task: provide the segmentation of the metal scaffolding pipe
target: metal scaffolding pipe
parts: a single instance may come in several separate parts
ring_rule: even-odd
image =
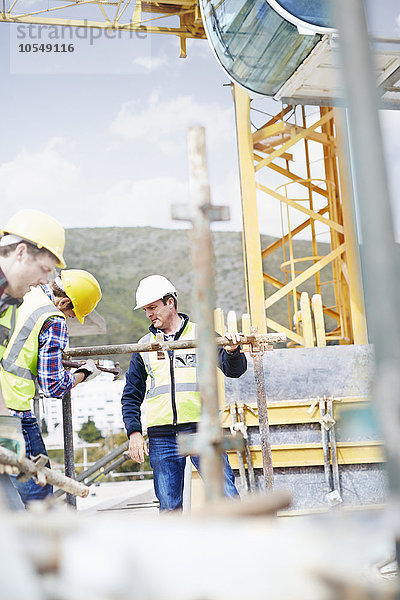
[[[211,208],[206,159],[205,131],[203,127],[194,127],[189,129],[188,140],[189,169],[190,202],[192,222],[191,243],[194,278],[194,303],[199,334],[198,347],[198,377],[202,406],[202,415],[198,431],[198,435],[202,474],[204,478],[206,502],[210,503],[224,496],[223,483],[223,462],[220,445],[222,434],[219,421],[219,413],[216,368],[217,361],[214,324],[215,291],[214,276],[214,258],[209,216],[206,211]]]
[[[199,348],[199,340],[181,340],[149,343],[143,344],[136,343],[130,344],[111,345],[84,347],[69,348],[64,354],[69,357],[96,356],[102,356],[116,354],[129,354],[143,352],[175,350],[194,348]],[[246,335],[240,333],[240,343],[243,345],[255,343],[266,343],[264,344],[286,342],[286,334],[280,333],[270,333],[268,334]],[[215,335],[213,331],[213,345],[219,347],[227,345],[230,343],[226,338],[222,337],[215,338]]]
[[[253,356],[254,373],[254,377],[256,388],[256,395],[258,410],[259,426],[264,480],[263,491],[273,488],[273,471],[271,447],[266,394],[265,379],[263,367],[263,354]]]
[[[373,395],[379,414],[386,447],[387,465],[397,540],[400,536],[399,508],[400,504],[400,448],[399,444],[400,396],[400,322],[398,316],[399,278],[399,266],[396,251],[389,193],[384,158],[384,153],[377,108],[378,92],[375,79],[376,75],[369,42],[363,0],[337,0],[333,3],[340,36],[340,45],[349,117],[350,138],[359,210],[362,238],[361,252],[365,286],[368,329],[375,348],[375,372]],[[398,544],[396,557],[400,560],[400,545]]]
[[[115,470],[120,466],[130,459],[129,453],[128,455],[124,453],[121,457],[116,460],[111,464],[107,467],[103,469],[86,482],[86,484],[88,487],[94,484],[95,482],[100,476],[105,475]]]
[[[87,486],[49,468],[44,466],[39,466],[32,460],[24,458],[19,462],[15,453],[12,452],[3,447],[0,447],[0,462],[3,464],[7,464],[19,468],[21,472],[34,476],[41,474],[44,478],[45,482],[60,488],[67,492],[70,495],[84,497],[88,496],[89,490]]]
[[[117,458],[127,450],[129,445],[129,441],[127,441],[97,461],[87,469],[76,476],[75,481],[81,482],[88,478],[98,470]],[[63,495],[62,491],[58,490],[54,495],[55,497],[59,497]]]
[[[77,475],[76,480],[79,481],[83,481],[98,470],[106,465],[110,462],[114,460],[126,451],[128,450],[129,442],[127,441],[97,461],[86,470]]]
[[[64,447],[64,457],[65,475],[75,480],[74,450],[73,443],[72,407],[71,402],[71,393],[69,390],[64,396],[62,402],[63,427]],[[76,499],[74,495],[67,493],[66,499],[66,503],[76,508]]]

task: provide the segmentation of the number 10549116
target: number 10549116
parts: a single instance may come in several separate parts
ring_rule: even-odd
[[[62,53],[69,53],[74,52],[74,46],[72,43],[68,44],[60,44],[56,43],[54,44],[48,43],[44,44],[32,43],[25,43],[23,44],[19,44],[18,49],[19,52],[37,53],[38,52],[47,53],[51,52]]]

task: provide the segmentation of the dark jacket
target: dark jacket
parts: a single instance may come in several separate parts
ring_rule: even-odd
[[[126,382],[121,400],[122,404],[122,413],[124,422],[128,437],[133,432],[137,431],[142,432],[141,421],[141,405],[145,397],[147,374],[143,360],[139,353],[134,353],[131,358],[129,369],[126,376]],[[245,356],[238,348],[233,354],[229,354],[221,347],[217,347],[218,366],[227,377],[236,378],[240,377],[247,369],[247,361]],[[149,435],[155,434],[159,435],[171,433],[182,430],[189,431],[195,429],[195,424],[190,424],[186,423],[181,426],[166,425],[149,428]],[[174,339],[178,340],[184,329],[189,319],[187,315],[179,313],[184,320],[180,329],[175,335]],[[157,332],[153,325],[148,329],[154,334]]]

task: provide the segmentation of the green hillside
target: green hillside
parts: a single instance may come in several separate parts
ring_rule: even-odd
[[[71,229],[67,231],[66,257],[68,268],[84,268],[94,274],[102,285],[103,297],[97,310],[105,318],[107,325],[107,334],[96,336],[72,337],[72,346],[129,343],[137,341],[147,330],[147,322],[142,311],[133,311],[135,290],[140,279],[150,274],[163,274],[175,284],[179,293],[179,309],[195,318],[195,311],[192,307],[191,292],[193,277],[188,230],[171,230],[142,227],[138,228],[117,228]],[[224,311],[235,310],[238,316],[247,311],[245,293],[241,232],[213,232],[213,238],[215,258],[217,303]],[[280,265],[284,259],[282,254],[275,253],[265,261],[264,269],[283,281]],[[269,312],[271,318],[287,323],[287,304],[283,301]],[[308,257],[311,253],[310,242],[297,241],[295,245],[297,254]],[[265,247],[275,239],[262,236],[262,246]],[[327,244],[319,244],[320,255],[328,252]],[[266,291],[269,295],[274,289],[267,286]],[[315,293],[312,287],[306,291]],[[120,362],[125,366],[127,359]],[[332,277],[328,273],[324,279]]]

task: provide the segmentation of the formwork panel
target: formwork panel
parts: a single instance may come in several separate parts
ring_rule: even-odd
[[[344,505],[359,506],[384,503],[386,495],[386,485],[383,450],[378,429],[369,399],[374,364],[373,347],[368,345],[337,346],[317,348],[278,349],[264,354],[263,360],[268,408],[268,412],[271,416],[269,429],[274,467],[274,487],[287,487],[292,491],[293,499],[291,510],[326,508],[329,504],[326,494],[332,490],[327,485],[324,467],[323,446],[320,420],[319,401],[325,399],[333,401],[339,472],[340,492]],[[252,452],[253,467],[261,488],[262,481],[261,442],[259,429],[255,425],[257,418],[256,392],[252,358],[248,355],[248,371],[237,381],[226,379],[226,402],[244,403],[244,410],[249,426],[247,430],[247,440]],[[231,464],[237,468],[237,457],[234,452],[230,452]],[[224,427],[229,426],[229,418],[227,410],[222,418]],[[329,443],[330,462],[332,462],[331,447]],[[296,421],[304,417],[304,423]]]

